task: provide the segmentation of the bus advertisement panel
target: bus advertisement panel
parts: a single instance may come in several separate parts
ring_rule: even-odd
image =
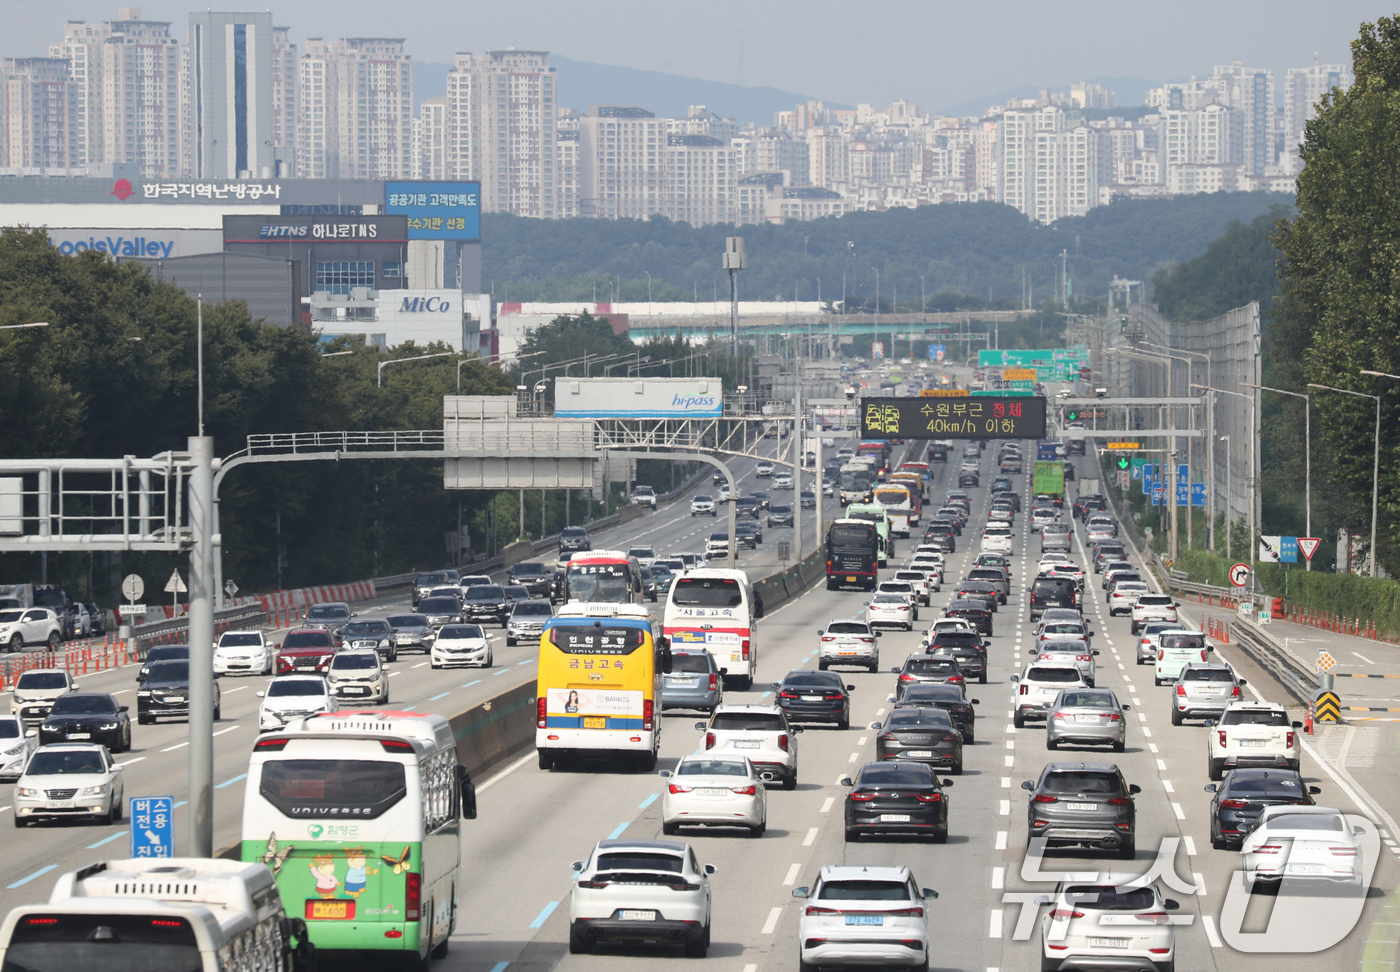
[[[536,700],[537,711],[536,742],[539,767],[546,770],[575,756],[621,756],[647,769],[654,768],[660,740],[659,704],[662,676],[669,666],[669,648],[647,610],[639,605],[591,602],[567,605],[544,625],[539,651]]]
[[[573,555],[566,569],[565,585],[567,601],[606,603],[642,603],[643,589],[639,560],[620,550],[597,550]]]
[[[667,600],[663,621],[665,636],[676,646],[702,646],[711,653],[724,676],[726,686],[746,690],[752,687],[758,664],[758,626],[755,621],[763,614],[762,602],[754,594],[748,574],[740,569],[706,568],[689,571],[674,583]]]

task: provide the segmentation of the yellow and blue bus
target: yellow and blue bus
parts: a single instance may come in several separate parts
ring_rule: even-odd
[[[670,670],[670,649],[661,629],[644,606],[626,603],[578,602],[564,605],[543,629],[538,661],[536,743],[539,767],[546,770],[575,758],[618,757],[648,771],[655,766],[660,743],[662,675]]]

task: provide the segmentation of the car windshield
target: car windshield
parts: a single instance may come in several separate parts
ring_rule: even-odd
[[[544,565],[540,563],[528,562],[524,562],[515,565],[511,572],[513,577],[535,577],[544,576],[546,572]]]
[[[1229,682],[1233,682],[1234,678],[1232,671],[1228,669],[1198,668],[1187,668],[1182,671],[1180,676],[1182,681]]]
[[[512,616],[518,618],[527,616],[538,617],[552,617],[552,606],[545,602],[520,602],[515,605]]]
[[[296,678],[292,679],[283,679],[279,678],[273,680],[269,685],[266,693],[268,697],[285,697],[324,696],[326,692],[325,683],[319,679]]]
[[[748,777],[748,770],[744,762],[739,760],[714,759],[706,758],[687,758],[680,763],[676,774],[681,776],[692,775],[708,775]]]
[[[417,586],[436,586],[448,583],[448,578],[445,572],[419,573],[415,582]]]
[[[1135,888],[1087,885],[1071,885],[1064,890],[1064,900],[1072,903],[1086,905],[1095,910],[1122,911],[1145,911],[1153,908],[1156,902],[1152,889],[1148,887]]]
[[[562,536],[572,538],[580,538],[588,536],[586,530],[582,528],[572,527],[567,527],[562,532]]]
[[[439,634],[439,640],[481,639],[485,637],[480,626],[476,625],[447,625],[442,628]]]
[[[100,774],[106,772],[101,754],[95,750],[56,750],[39,750],[34,754],[25,770],[26,776],[40,776],[74,774]]]
[[[381,620],[371,620],[369,621],[357,621],[347,625],[344,632],[346,637],[352,639],[359,637],[376,636],[384,636],[391,632],[388,622]]]
[[[1027,672],[1026,681],[1045,683],[1062,683],[1080,681],[1080,675],[1077,668],[1065,668],[1033,667]]]
[[[859,786],[929,786],[934,782],[931,769],[927,766],[908,763],[879,763],[869,764],[862,768],[856,781]]]
[[[15,691],[35,691],[61,689],[66,688],[68,684],[66,674],[59,672],[32,672],[21,675],[15,687]]]
[[[1054,635],[1070,635],[1081,636],[1085,633],[1082,625],[1070,623],[1059,623],[1055,624],[1046,625],[1041,634]]]
[[[343,652],[338,654],[332,659],[331,666],[332,671],[359,670],[374,669],[378,667],[378,655],[367,651],[362,652]]]
[[[817,898],[825,900],[888,901],[901,901],[910,900],[910,890],[908,885],[902,882],[870,880],[837,880],[823,883],[818,890]]]
[[[958,671],[956,662],[950,659],[924,658],[910,659],[906,664],[906,671],[912,674],[921,675],[953,674]]]
[[[730,711],[716,713],[710,725],[710,729],[726,731],[747,731],[778,732],[783,730],[783,717],[776,713]]]
[[[465,600],[469,602],[499,602],[505,599],[505,592],[503,587],[499,585],[480,585],[471,588],[464,593]]]
[[[1264,823],[1264,828],[1271,830],[1317,831],[1340,833],[1345,832],[1344,822],[1339,814],[1311,814],[1285,813],[1267,819]]]
[[[1050,793],[1117,794],[1121,788],[1116,775],[1112,773],[1089,771],[1058,771],[1047,774],[1040,789]]]
[[[869,632],[869,628],[864,622],[842,621],[834,621],[829,624],[826,634],[850,634],[867,635]]]
[[[808,686],[839,690],[843,687],[839,675],[817,672],[790,672],[784,680],[783,685],[801,687]]]
[[[788,514],[792,512],[791,506],[778,504],[773,504],[770,508],[770,514]]]
[[[1301,786],[1298,780],[1290,778],[1238,778],[1238,772],[1231,777],[1227,790],[1230,795],[1243,793],[1277,795],[1295,798],[1300,796]]]
[[[0,612],[0,624],[7,624],[19,622],[23,615],[23,611],[19,610],[9,611]]]
[[[1084,692],[1063,692],[1059,705],[1066,707],[1080,707],[1113,709],[1118,707],[1114,696],[1107,692]]]
[[[256,647],[262,645],[262,636],[255,633],[226,633],[220,638],[219,647]]]
[[[673,652],[672,659],[672,672],[705,673],[711,672],[711,660],[708,653]]]
[[[951,729],[950,719],[946,712],[940,709],[907,708],[897,708],[891,712],[885,725],[886,728],[917,727],[936,728]]]
[[[388,624],[394,629],[403,628],[419,628],[428,626],[427,620],[421,615],[412,614],[410,615],[398,615],[390,616],[387,620]]]
[[[174,659],[184,659],[189,657],[189,650],[187,646],[154,647],[149,651],[146,660],[147,665],[161,660]]]
[[[1196,634],[1182,634],[1168,633],[1161,636],[1160,642],[1161,648],[1176,649],[1185,649],[1198,650],[1206,647],[1204,636]]]
[[[312,648],[334,648],[334,643],[329,633],[324,631],[296,631],[288,634],[283,643],[283,649]]]
[[[93,695],[67,694],[56,699],[50,713],[52,716],[94,714],[116,714],[116,707],[111,697],[103,695]]]
[[[423,615],[438,614],[460,614],[458,606],[455,599],[443,598],[426,598],[419,603],[419,610]],[[496,603],[504,598],[501,596],[486,598],[476,598],[469,595],[467,600],[471,601]],[[484,588],[476,588],[472,590],[480,590]]]
[[[628,549],[627,555],[629,558],[634,557],[641,559],[655,559],[655,550],[651,547],[633,547]]]
[[[893,605],[903,605],[907,606],[907,600],[903,596],[896,594],[878,594],[873,598],[873,603]]]
[[[743,601],[742,589],[738,580],[723,578],[687,578],[683,577],[672,586],[671,599],[674,605],[688,607],[740,607]]]
[[[683,873],[684,858],[673,854],[654,853],[638,850],[604,853],[599,855],[597,863],[597,871],[635,870]]]
[[[901,704],[933,702],[963,701],[962,691],[957,685],[949,685],[941,684],[915,684],[906,689]]]
[[[1221,725],[1247,725],[1273,727],[1287,727],[1289,723],[1287,713],[1282,711],[1263,709],[1229,709],[1222,714]]]
[[[346,620],[351,616],[347,607],[336,605],[319,605],[311,608],[307,613],[306,620],[311,621],[337,621]],[[444,575],[442,582],[447,583]]]
[[[189,680],[189,660],[169,660],[150,665],[148,673],[148,680],[152,682],[184,682]]]

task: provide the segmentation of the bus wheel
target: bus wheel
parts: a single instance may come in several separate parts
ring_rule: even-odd
[[[444,938],[442,942],[432,948],[430,953],[431,959],[443,959],[447,957],[449,949],[450,938]]]
[[[657,753],[653,751],[643,754],[641,754],[637,761],[637,767],[641,772],[648,773],[655,770],[657,763]]]
[[[547,771],[552,770],[554,762],[553,758],[542,751],[537,752],[538,760],[538,765],[539,769]]]

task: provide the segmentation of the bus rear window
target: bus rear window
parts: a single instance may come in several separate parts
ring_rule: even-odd
[[[298,819],[375,819],[406,796],[405,766],[396,762],[367,760],[290,759],[266,761],[262,766],[260,794],[286,816]]]
[[[861,546],[873,544],[874,540],[874,527],[851,524],[839,524],[832,527],[831,532],[831,541],[834,546]]]
[[[743,600],[741,587],[737,580],[721,578],[681,578],[672,589],[672,603],[679,606],[714,608],[732,608],[741,606]]]
[[[21,918],[15,926],[5,957],[3,972],[70,972],[75,968],[101,969],[105,972],[200,972],[203,966],[194,931],[184,919],[167,916],[106,914],[60,915],[33,914]]]

